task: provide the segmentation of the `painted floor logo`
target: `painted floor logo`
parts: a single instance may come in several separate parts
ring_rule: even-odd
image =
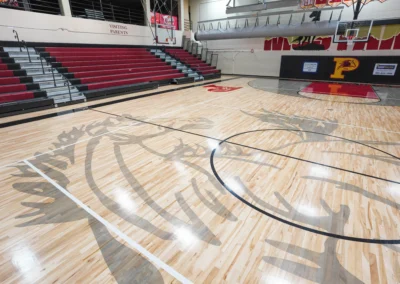
[[[204,86],[204,88],[207,88],[209,92],[229,92],[237,90],[243,88],[241,87],[231,87],[221,86],[211,85],[207,85],[209,86]]]

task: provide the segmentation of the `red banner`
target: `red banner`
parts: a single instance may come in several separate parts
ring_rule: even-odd
[[[158,13],[154,14],[155,13],[151,12],[151,24],[157,24],[159,28],[171,29],[178,30],[179,28],[178,21],[178,17],[174,16],[166,15]]]
[[[343,4],[347,5],[349,7],[353,5],[353,3],[355,3],[358,1],[356,0],[342,0]],[[368,4],[370,2],[374,0],[362,0],[362,4]],[[380,1],[383,2],[387,0],[385,0]]]
[[[349,7],[353,5],[353,3],[357,3],[357,0],[301,0],[300,3],[300,7],[303,9],[318,8],[322,8],[328,5],[334,7],[336,7],[342,4],[343,4]],[[373,1],[378,1],[382,3],[388,1],[386,0],[362,0],[362,4],[367,4]]]
[[[328,5],[332,6],[333,7],[340,6],[338,5],[342,4],[342,0],[328,0]]]
[[[322,8],[328,5],[328,0],[315,0],[315,2],[314,6],[318,8]]]
[[[314,1],[316,0],[301,0],[300,5],[301,8],[304,9],[309,9],[313,7],[314,5]]]
[[[343,4],[344,4],[349,7],[352,6],[353,2],[356,2],[352,0],[343,0]]]
[[[17,0],[0,0],[0,4],[7,5],[15,7],[18,7],[19,5]]]

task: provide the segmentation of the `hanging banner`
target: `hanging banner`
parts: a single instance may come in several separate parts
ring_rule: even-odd
[[[352,3],[357,1],[349,0],[345,0],[341,1],[344,2],[342,3],[349,7],[353,5],[354,4]]]
[[[323,8],[328,5],[328,0],[315,0],[315,2],[314,6],[318,8]]]
[[[166,15],[158,13],[155,13],[151,12],[151,24],[157,24],[159,28],[172,29],[177,30],[179,29],[178,22],[178,17],[174,16]]]
[[[0,4],[5,5],[16,7],[19,7],[18,1],[16,0],[0,0]]]
[[[336,7],[340,5],[341,3],[342,5],[342,0],[328,0],[328,5],[333,6],[331,7]]]
[[[357,0],[300,0],[300,6],[302,9],[321,8],[322,8],[328,5],[334,7],[336,7],[342,4],[343,4],[349,7],[357,3]],[[362,0],[361,4],[365,5],[373,1],[378,1],[382,3],[388,1],[386,0]]]
[[[301,0],[300,5],[301,8],[304,9],[309,9],[313,7],[314,5],[315,0]]]

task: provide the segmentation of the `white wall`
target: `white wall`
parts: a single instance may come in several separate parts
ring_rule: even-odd
[[[218,67],[224,74],[239,74],[269,76],[279,76],[281,56],[286,55],[339,55],[343,56],[343,54],[356,56],[359,55],[400,55],[400,51],[389,50],[385,51],[336,51],[336,44],[328,51],[264,51],[264,38],[251,38],[247,39],[206,41],[201,43],[206,47],[219,54]],[[225,15],[227,0],[190,0],[193,25],[196,29],[198,21],[225,18],[235,14]],[[379,19],[400,17],[400,0],[389,0],[385,3],[381,3],[376,0],[365,6],[360,14],[359,19]],[[353,20],[353,12],[352,7],[348,8],[345,6],[341,20]],[[257,3],[253,0],[236,0],[236,6]],[[254,52],[250,52],[253,48]]]
[[[13,28],[17,31],[21,40],[28,42],[80,43],[83,44],[107,44],[130,45],[153,45],[153,37],[150,28],[145,26],[128,25],[117,23],[53,15],[0,8],[0,41],[14,41]],[[182,31],[175,31],[177,46],[181,45]],[[120,25],[122,28],[113,28],[109,25]],[[161,38],[162,29],[159,29]],[[164,37],[169,36],[165,33]]]
[[[191,14],[194,27],[196,27],[198,21],[211,20],[221,18],[226,18],[229,16],[242,15],[244,14],[230,14],[228,15],[225,13],[228,0],[190,0]],[[388,0],[382,4],[377,0],[371,2],[364,7],[358,19],[374,19],[395,18],[400,17],[400,0]],[[341,5],[344,9],[342,20],[353,20],[353,8]],[[251,4],[255,4],[258,2],[254,0],[236,0],[236,6]],[[298,7],[288,7],[279,10],[287,9],[292,10]],[[266,10],[261,12],[267,12]]]

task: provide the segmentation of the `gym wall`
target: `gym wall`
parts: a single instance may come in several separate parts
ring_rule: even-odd
[[[153,36],[148,26],[129,25],[113,22],[109,22],[64,16],[51,15],[40,13],[22,11],[7,9],[0,9],[0,41],[15,41],[13,30],[14,29],[18,32],[20,39],[29,42],[69,43],[92,44],[134,45],[153,45]],[[182,35],[182,31],[176,31],[177,46],[181,46]],[[168,37],[167,32],[164,38]]]
[[[282,56],[296,55],[301,56],[387,56],[400,55],[400,49],[387,49],[363,50],[338,50],[338,44],[331,42],[328,50],[294,50],[291,42],[288,42],[290,46],[289,50],[283,46],[278,42],[279,38],[272,39],[260,38],[250,38],[246,39],[204,41],[201,43],[210,50],[214,51],[219,54],[218,67],[225,74],[238,74],[247,75],[270,76],[278,77],[280,73],[281,60]],[[216,1],[198,0],[191,0],[190,5],[193,24],[194,29],[196,29],[198,21],[208,20],[228,17],[225,12],[227,0]],[[397,0],[389,0],[383,3],[376,1],[370,3],[364,7],[360,15],[359,19],[371,19],[398,18],[400,14],[400,6]],[[342,16],[342,20],[353,20],[353,11],[352,7],[345,7]],[[244,5],[254,3],[254,1],[247,0],[237,1],[237,5]],[[385,34],[385,29],[381,33],[378,37],[383,38]],[[276,42],[266,42],[266,40],[271,40]],[[234,14],[230,14],[229,16],[235,16]],[[320,43],[322,39],[317,39]],[[293,10],[298,7],[292,7]],[[359,49],[354,47],[350,49]],[[286,10],[291,9],[289,6]]]

